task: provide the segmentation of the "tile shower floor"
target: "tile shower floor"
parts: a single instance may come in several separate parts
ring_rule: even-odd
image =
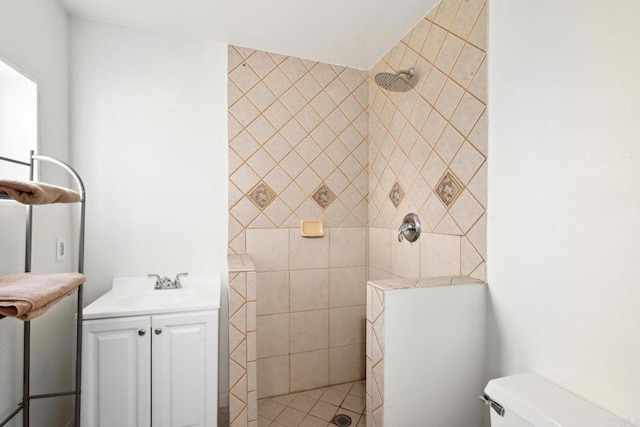
[[[337,414],[345,414],[352,418],[351,427],[366,427],[365,404],[365,380],[352,382],[262,399],[258,399],[258,427],[333,427],[337,425],[331,422]]]

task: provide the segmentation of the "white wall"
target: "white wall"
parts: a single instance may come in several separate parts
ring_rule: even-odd
[[[635,0],[616,0],[612,2],[576,0],[558,1],[492,0],[490,10],[489,123],[489,153],[488,279],[493,321],[490,325],[491,372],[493,376],[524,371],[535,372],[640,426],[640,196],[640,31],[640,3]]]
[[[68,18],[63,9],[50,0],[22,0],[9,2],[0,2],[0,58],[15,67],[38,83],[39,101],[39,153],[69,160],[68,121]],[[46,316],[32,322],[32,392],[44,393],[71,389],[74,301],[69,298],[52,309]],[[33,271],[50,272],[70,270],[73,256],[63,262],[55,263],[55,239],[60,236],[70,238],[70,208],[63,206],[36,208],[34,216],[34,248]],[[13,410],[21,395],[22,322],[11,319],[1,319],[0,324],[0,381],[0,418],[4,418]],[[45,399],[33,405],[31,425],[64,426],[72,415],[70,398]],[[66,175],[45,167],[42,174],[43,181],[66,184]],[[15,272],[15,267],[4,265],[4,257],[0,262],[0,273]],[[23,242],[8,242],[7,234],[2,233],[2,244],[23,246]],[[15,223],[16,228],[23,229],[23,223]],[[3,221],[3,229],[13,227]],[[11,424],[19,425],[20,416]]]
[[[223,271],[226,264],[227,205],[226,88],[226,44],[177,38],[109,25],[73,19],[71,28],[72,122],[73,156],[87,188],[87,241],[86,270],[92,281],[87,291],[87,303],[109,290],[113,276],[155,274],[174,275],[182,271],[206,273]]]
[[[227,236],[227,46],[220,43],[174,37],[82,20],[71,19],[71,96],[73,159],[85,182],[87,193],[86,272],[89,279],[85,292],[87,304],[110,289],[112,277],[156,273],[173,277],[180,272],[203,273],[226,272]],[[221,375],[221,390],[225,389],[225,366]],[[221,329],[221,343],[226,344],[226,329]]]

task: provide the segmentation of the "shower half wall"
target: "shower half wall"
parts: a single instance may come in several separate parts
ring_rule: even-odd
[[[367,142],[368,116],[366,111],[368,91],[367,72],[259,51],[229,46],[229,254],[250,254],[257,271],[257,292],[256,315],[258,397],[271,396],[364,378],[366,250],[368,203]],[[300,237],[299,220],[317,218],[324,219],[325,237],[312,239]]]

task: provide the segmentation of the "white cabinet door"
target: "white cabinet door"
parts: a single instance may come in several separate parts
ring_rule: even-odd
[[[152,392],[153,396],[152,411],[153,427],[217,427],[217,357],[218,311],[203,312],[157,315],[152,317],[153,340],[152,361]]]
[[[83,328],[82,423],[83,427],[150,427],[151,373],[150,361],[151,353],[151,341],[150,318],[147,316],[84,321]]]

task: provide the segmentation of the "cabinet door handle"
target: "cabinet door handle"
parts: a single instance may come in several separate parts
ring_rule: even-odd
[[[144,336],[146,333],[147,332],[143,329],[139,329],[138,331],[138,335],[140,336]]]
[[[154,332],[155,332],[156,335],[160,335],[162,333],[162,329],[160,328],[156,328]]]

